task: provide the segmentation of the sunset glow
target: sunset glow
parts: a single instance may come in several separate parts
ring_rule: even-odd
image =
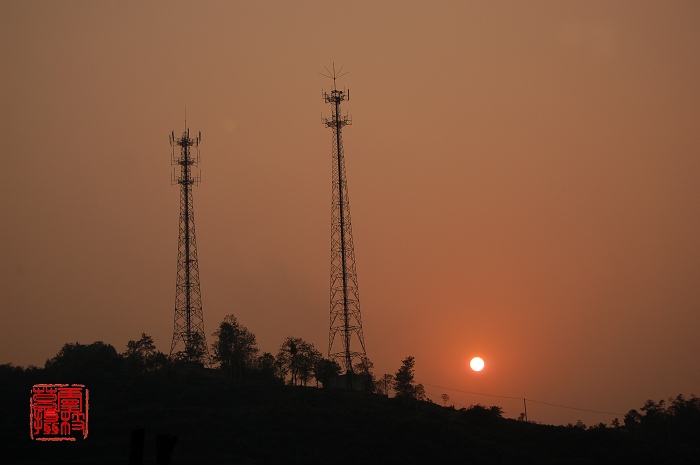
[[[328,357],[330,327],[351,328],[353,323],[331,318],[332,249],[333,205],[333,135],[321,118],[333,118],[323,94],[335,88],[325,69],[344,67],[336,89],[349,92],[340,114],[349,118],[342,135],[347,184],[342,186],[353,220],[343,225],[352,241],[355,279],[362,298],[362,345],[356,331],[350,345],[365,350],[377,379],[394,376],[407,356],[415,357],[415,379],[437,403],[444,392],[455,405],[499,405],[508,419],[523,413],[523,396],[544,402],[526,405],[530,422],[607,424],[648,400],[700,393],[700,240],[700,2],[534,1],[340,2],[139,2],[2,2],[1,31],[4,179],[0,191],[3,324],[0,328],[0,364],[41,367],[67,343],[103,342],[120,355],[145,332],[160,352],[170,354],[174,334],[181,195],[168,138],[188,128],[202,133],[200,182],[192,191],[204,334],[209,348],[215,331],[229,313],[256,336],[259,352],[276,355],[286,337],[302,338]]]

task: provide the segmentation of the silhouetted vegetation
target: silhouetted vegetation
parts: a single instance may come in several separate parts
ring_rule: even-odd
[[[130,371],[136,373],[161,369],[167,367],[170,362],[168,356],[156,349],[153,339],[143,332],[141,338],[137,341],[130,340],[127,344],[127,349],[122,355],[125,360],[125,364]]]
[[[668,440],[670,444],[675,441],[684,442],[693,439],[698,440],[700,431],[700,399],[694,395],[688,400],[682,394],[667,401],[661,400],[657,403],[650,399],[640,409],[641,413],[634,409],[629,411],[624,418],[624,427],[627,431],[634,432],[651,440],[660,441]]]
[[[392,388],[394,381],[394,375],[390,374],[383,374],[375,383],[375,393],[384,395],[388,397]]]
[[[279,376],[283,380],[288,380],[290,385],[300,385],[307,386],[308,382],[314,377],[315,369],[322,358],[321,354],[312,344],[307,342],[300,338],[295,338],[290,336],[285,339],[280,348],[276,360],[276,365]]]
[[[410,356],[403,360],[401,366],[394,377],[394,382],[393,387],[397,398],[414,398],[415,396],[414,374],[415,368],[415,362],[414,357]]]
[[[450,399],[449,395],[444,393],[440,396],[443,402],[443,406],[446,407],[447,405],[447,403]]]
[[[77,379],[81,379],[80,383],[94,386],[98,388],[103,388],[117,380],[119,376],[124,374],[125,368],[125,359],[119,354],[113,346],[99,341],[86,345],[77,342],[73,344],[68,343],[64,345],[56,356],[46,361],[43,374],[45,378],[51,379],[51,383],[75,383]]]
[[[368,392],[374,392],[375,388],[376,379],[372,371],[374,365],[368,357],[364,355],[360,361],[356,363],[353,367],[354,374],[361,375],[364,382],[364,390]]]
[[[184,350],[180,350],[172,355],[172,360],[179,363],[188,363],[192,364],[197,363],[203,363],[206,358],[207,350],[206,342],[203,336],[198,332],[193,332],[190,336],[189,340],[185,342]]]
[[[341,373],[337,363],[323,358],[312,344],[291,336],[283,342],[276,358],[268,352],[258,356],[255,337],[230,314],[220,326],[213,346],[219,366],[215,369],[183,366],[158,351],[147,334],[128,342],[124,353],[103,342],[65,344],[56,356],[46,361],[44,368],[0,365],[0,451],[4,463],[128,463],[131,433],[137,426],[145,428],[145,463],[155,463],[158,441],[174,446],[173,463],[455,463],[494,464],[502,463],[575,464],[624,463],[697,463],[700,456],[700,399],[680,395],[666,401],[648,401],[638,410],[631,410],[621,421],[587,427],[581,422],[564,426],[542,425],[504,418],[501,407],[476,405],[458,410],[448,405],[449,396],[443,395],[443,406],[421,400],[426,394],[414,381],[415,358],[405,358],[395,376],[385,375],[375,381],[376,393],[306,387],[315,378],[318,385],[327,386],[330,378]],[[85,383],[90,391],[90,431],[88,439],[73,443],[40,443],[30,441],[27,420],[30,387],[35,383]],[[360,374],[371,373],[371,362],[367,360],[357,369]],[[386,396],[391,386],[397,396]]]
[[[427,399],[425,390],[422,384],[415,384],[414,380],[415,358],[410,356],[403,360],[401,366],[393,378],[393,383],[392,387],[396,394],[396,397],[404,399],[413,399],[423,401]]]
[[[212,344],[214,360],[219,363],[222,370],[227,371],[232,379],[242,379],[244,372],[250,371],[255,365],[255,361],[258,351],[255,335],[237,321],[236,317],[232,315],[227,315],[214,334],[216,341]]]
[[[341,373],[341,367],[336,361],[322,358],[317,361],[315,369],[315,376],[319,383],[324,387],[329,386],[331,379],[340,375]]]

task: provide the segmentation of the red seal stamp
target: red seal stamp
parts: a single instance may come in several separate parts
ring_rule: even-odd
[[[77,437],[84,439],[88,434],[88,390],[82,384],[37,384],[31,389],[30,408],[30,436],[33,440],[48,441],[75,441]]]

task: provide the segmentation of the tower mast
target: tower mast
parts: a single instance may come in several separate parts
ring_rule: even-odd
[[[329,345],[328,356],[331,360],[335,360],[348,375],[353,374],[353,362],[362,362],[366,355],[361,319],[359,293],[357,279],[352,230],[342,136],[342,127],[351,124],[350,117],[341,115],[341,102],[349,99],[349,91],[337,90],[336,79],[348,73],[342,73],[342,67],[336,72],[334,65],[326,76],[333,79],[333,90],[329,93],[323,92],[324,101],[332,105],[332,118],[323,118],[323,123],[333,131],[331,234],[331,268]]]
[[[191,138],[185,121],[185,129],[180,138],[176,138],[173,131],[170,136],[172,151],[171,164],[180,166],[179,172],[174,173],[171,183],[180,185],[180,206],[178,256],[174,326],[170,355],[184,361],[200,363],[210,366],[210,360],[204,328],[194,218],[192,188],[201,181],[201,176],[193,174],[193,168],[197,168],[199,161],[199,144],[201,140],[201,131],[196,138]],[[194,157],[190,151],[193,146],[197,150]],[[179,154],[176,154],[175,147],[180,147]]]

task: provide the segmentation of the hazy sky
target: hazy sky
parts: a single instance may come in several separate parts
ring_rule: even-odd
[[[426,385],[532,399],[581,408],[624,413],[647,400],[700,392],[700,27],[700,3],[693,1],[603,1],[530,2],[468,1],[132,2],[3,2],[0,22],[2,162],[0,250],[1,276],[0,363],[41,365],[67,342],[105,341],[121,351],[143,332],[153,336],[160,351],[169,352],[173,329],[180,187],[171,186],[169,132],[182,132],[185,106],[190,130],[202,132],[202,184],[193,191],[205,327],[208,340],[226,314],[232,313],[257,336],[261,350],[276,353],[286,335],[304,338],[326,353],[328,337],[332,134],[320,121],[331,112],[320,96],[332,84],[318,73],[334,62],[350,71],[338,84],[351,89],[351,100],[343,105],[354,121],[343,132],[365,342],[377,374],[394,373],[408,354],[416,358],[416,376],[430,394],[448,393],[458,404],[499,404],[511,418],[522,412],[522,401],[475,396]],[[530,420],[558,423],[611,421],[613,417],[527,403]],[[479,375],[468,370],[468,360],[477,354],[487,361]]]

